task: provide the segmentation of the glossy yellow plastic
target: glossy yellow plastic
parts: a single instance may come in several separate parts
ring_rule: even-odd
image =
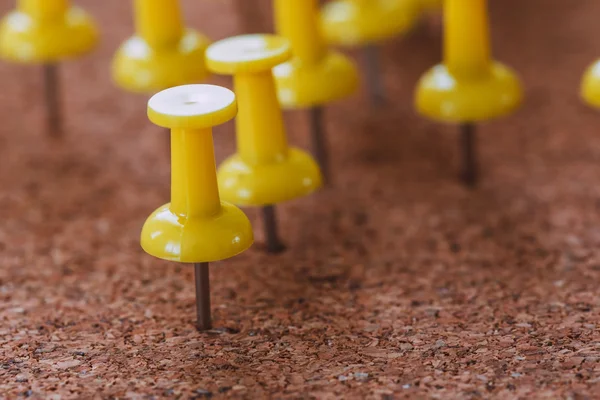
[[[246,215],[238,208],[220,200],[217,182],[212,133],[212,127],[223,123],[233,118],[237,110],[235,95],[230,90],[212,85],[188,85],[167,89],[153,96],[148,103],[148,116],[153,123],[171,130],[171,158],[172,162],[171,179],[171,202],[157,209],[145,222],[141,235],[141,246],[147,253],[162,259],[187,263],[211,262],[228,258],[241,253],[253,244],[252,228]]]
[[[318,9],[318,0],[274,0],[276,26],[278,33],[290,41],[294,56],[292,60],[277,66],[273,70],[276,80],[280,103],[287,108],[299,108],[319,106],[347,97],[356,91],[358,87],[358,72],[352,62],[342,54],[330,50],[326,45],[321,33]]]
[[[281,108],[278,102],[272,68],[291,57],[291,49],[288,41],[282,37],[270,35],[245,35],[219,41],[209,47],[206,54],[208,69],[216,73],[234,75],[234,86],[239,104],[239,112],[236,121],[237,143],[237,153],[223,162],[218,171],[219,188],[224,199],[238,205],[249,206],[258,206],[271,205],[304,196],[314,191],[321,186],[322,179],[319,168],[311,156],[300,150],[288,146]]]
[[[491,55],[487,9],[487,0],[444,0],[444,63],[434,67],[421,78],[416,91],[416,109],[422,114],[433,119],[450,122],[474,122],[492,119],[510,113],[520,105],[522,100],[522,90],[521,85],[515,73],[507,67],[491,60]]]
[[[336,0],[324,4],[322,12],[322,29],[327,40],[332,44],[347,46],[359,46],[382,41],[406,33],[415,25],[421,15],[422,5],[422,0]]]
[[[132,92],[149,93],[179,85],[201,82],[209,76],[204,64],[204,53],[210,42],[207,38],[194,30],[186,29],[183,25],[179,0],[134,0],[134,10],[136,30],[136,34],[124,42],[117,51],[113,61],[113,78],[118,85],[124,89]]]
[[[600,60],[596,60],[585,72],[581,85],[581,95],[584,101],[589,105],[593,107],[600,108]]]
[[[89,15],[80,8],[71,6],[69,0],[18,0],[16,9],[8,14],[0,23],[0,57],[15,62],[36,64],[41,63],[53,63],[64,59],[77,57],[92,50],[98,42],[98,33],[94,23]]]

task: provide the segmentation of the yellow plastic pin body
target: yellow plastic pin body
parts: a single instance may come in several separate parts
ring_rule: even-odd
[[[184,27],[180,7],[179,0],[134,0],[134,11],[136,30],[136,34],[124,42],[117,51],[113,61],[113,78],[118,85],[128,91],[143,93],[155,92],[167,88],[180,85],[201,82],[209,76],[204,64],[204,53],[210,42],[205,36],[195,31]]]
[[[258,206],[271,205],[304,196],[314,191],[321,186],[321,174],[315,161],[305,152],[288,146],[281,108],[278,102],[272,68],[291,57],[291,49],[288,41],[282,37],[270,35],[245,35],[219,41],[210,46],[207,51],[207,65],[210,70],[216,73],[233,75],[235,90],[239,105],[239,111],[236,121],[237,143],[237,153],[223,162],[218,171],[219,188],[224,199],[238,205],[249,206]]]
[[[230,90],[212,85],[188,85],[167,89],[153,96],[148,103],[148,116],[155,125],[171,129],[171,139],[172,163],[171,202],[157,209],[145,222],[141,235],[141,245],[146,252],[158,258],[186,263],[196,263],[217,261],[231,257],[242,252],[253,244],[252,228],[246,215],[236,207],[220,200],[217,182],[212,133],[212,127],[223,123],[233,118],[237,110],[235,95]]]
[[[63,59],[73,58],[84,54],[92,50],[98,42],[98,34],[95,24],[89,15],[80,8],[71,6],[69,0],[18,0],[16,9],[8,14],[0,23],[0,57],[15,62],[32,64],[57,62]]]
[[[332,44],[347,46],[359,46],[378,42],[404,34],[414,26],[420,17],[422,8],[421,0],[335,0],[324,5],[322,13],[322,29],[327,40]]]
[[[585,71],[581,85],[581,95],[584,101],[589,105],[596,108],[600,108],[600,60],[597,60]]]
[[[421,78],[416,91],[416,105],[419,113],[436,120],[459,123],[464,122],[476,122],[496,118],[510,113],[520,105],[522,100],[522,87],[516,75],[510,68],[491,60],[491,55],[487,9],[487,0],[444,0],[444,63],[434,67]]]
[[[318,0],[274,0],[274,11],[277,30],[279,34],[290,41],[294,55],[293,59],[274,68],[274,72],[278,89],[279,100],[285,108],[299,108],[319,106],[347,97],[356,91],[358,87],[358,73],[352,62],[345,56],[328,48],[321,34],[318,5]]]

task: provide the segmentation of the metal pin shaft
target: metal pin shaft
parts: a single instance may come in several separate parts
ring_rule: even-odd
[[[322,107],[314,107],[310,109],[310,124],[313,153],[320,167],[323,179],[323,183],[326,184],[330,182],[330,175],[329,154],[326,135],[323,118],[324,111]]]
[[[462,163],[462,172],[461,177],[465,185],[471,188],[475,187],[477,185],[478,177],[478,167],[476,149],[476,129],[474,123],[465,123],[461,125],[461,133]]]
[[[380,106],[384,104],[386,100],[385,89],[382,81],[379,52],[378,47],[372,44],[365,46],[364,51],[366,62],[366,75],[372,106]]]
[[[60,97],[58,77],[58,68],[56,64],[46,64],[43,66],[44,88],[47,116],[47,128],[50,135],[55,136],[60,136],[62,132],[62,126],[60,106]]]
[[[195,273],[196,303],[197,311],[197,329],[200,331],[210,330],[212,327],[211,313],[210,296],[209,267],[209,263],[194,263]]]
[[[271,205],[263,206],[263,217],[265,237],[267,248],[268,253],[279,253],[285,250],[285,247],[280,240],[278,234],[277,221],[275,209],[275,206]]]

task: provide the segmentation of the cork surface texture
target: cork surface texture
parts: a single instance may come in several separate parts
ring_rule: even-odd
[[[211,265],[212,298],[215,330],[202,334],[194,329],[195,313],[193,267],[153,259],[139,248],[139,232],[146,217],[169,198],[169,171],[165,132],[146,120],[146,97],[124,93],[110,84],[110,59],[118,44],[132,32],[130,1],[78,1],[95,16],[102,28],[102,44],[91,56],[60,65],[66,132],[62,139],[51,140],[44,131],[42,76],[39,66],[0,65],[0,397],[41,399],[338,398],[396,399],[407,398],[591,399],[600,397],[600,185],[600,114],[583,106],[578,97],[579,80],[585,68],[600,54],[600,2],[593,0],[490,1],[495,57],[518,70],[526,89],[526,101],[515,115],[478,126],[482,181],[477,191],[466,190],[458,182],[458,137],[456,127],[427,121],[414,114],[411,94],[419,76],[440,59],[440,32],[431,24],[421,26],[407,38],[384,44],[381,59],[389,100],[387,107],[371,110],[364,91],[325,110],[333,157],[333,186],[312,196],[278,206],[281,233],[290,250],[278,256],[265,255],[259,211],[247,209],[256,231],[256,244],[246,254]],[[217,40],[243,31],[235,3],[228,1],[184,1],[188,23]],[[291,144],[308,149],[307,116],[302,111],[286,115]],[[214,130],[218,162],[234,151],[234,126],[231,122]],[[230,86],[230,79],[219,77],[211,82]],[[0,5],[3,13],[13,6],[7,0]],[[362,64],[361,52],[350,53]]]

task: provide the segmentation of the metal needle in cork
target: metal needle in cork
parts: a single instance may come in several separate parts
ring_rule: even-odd
[[[317,164],[310,155],[301,150],[288,145],[281,108],[278,102],[272,67],[288,60],[292,56],[289,42],[284,38],[272,35],[244,35],[223,40],[215,43],[208,48],[206,55],[208,68],[215,73],[233,75],[235,92],[238,98],[239,112],[236,121],[237,153],[230,157],[220,166],[218,174],[219,186],[224,199],[240,206],[262,207],[266,243],[268,251],[274,253],[282,251],[284,247],[278,235],[275,206],[280,203],[310,194],[321,186],[321,175]]]
[[[422,0],[334,0],[323,5],[321,16],[322,30],[327,41],[332,44],[348,47],[363,47],[366,64],[366,69],[365,73],[372,104],[379,107],[385,101],[386,96],[382,76],[382,72],[380,64],[379,43],[386,40],[405,34],[415,25],[421,15]]]
[[[57,65],[52,63],[51,63],[43,66],[44,78],[44,88],[47,116],[47,123],[48,131],[52,134],[59,135],[62,131],[61,122],[60,98]]]
[[[94,22],[82,9],[70,5],[70,0],[19,0],[17,4],[17,8],[6,16],[0,24],[0,57],[13,62],[28,64],[42,64],[44,90],[47,118],[47,127],[48,133],[54,136],[59,136],[62,132],[62,119],[60,103],[60,88],[58,64],[61,60],[80,56],[91,51],[95,46],[98,40],[98,35]]]
[[[187,85],[167,89],[153,96],[148,103],[148,117],[154,124],[171,130],[171,202],[157,209],[145,222],[141,235],[141,246],[150,255],[166,260],[194,264],[196,292],[197,326],[199,330],[211,329],[209,262],[230,258],[246,250],[253,244],[252,228],[246,215],[235,206],[221,201],[217,181],[212,132],[212,127],[222,124],[234,117],[237,111],[235,96],[229,89],[211,85]]]
[[[422,115],[438,121],[456,123],[460,125],[460,143],[462,166],[461,179],[467,187],[476,187],[479,177],[476,147],[476,123],[496,118],[511,113],[522,103],[522,89],[516,74],[509,68],[502,64],[492,60],[491,54],[487,8],[487,0],[444,0],[444,62],[429,70],[421,79],[416,90],[416,108]]]
[[[323,172],[324,181],[329,183],[330,175],[329,154],[324,123],[323,106],[330,103],[350,96],[358,88],[358,73],[352,62],[340,53],[332,51],[327,47],[321,33],[319,17],[319,2],[315,0],[273,0],[276,31],[290,41],[294,56],[292,60],[274,68],[279,100],[285,109],[308,109],[310,122],[313,152]]]

